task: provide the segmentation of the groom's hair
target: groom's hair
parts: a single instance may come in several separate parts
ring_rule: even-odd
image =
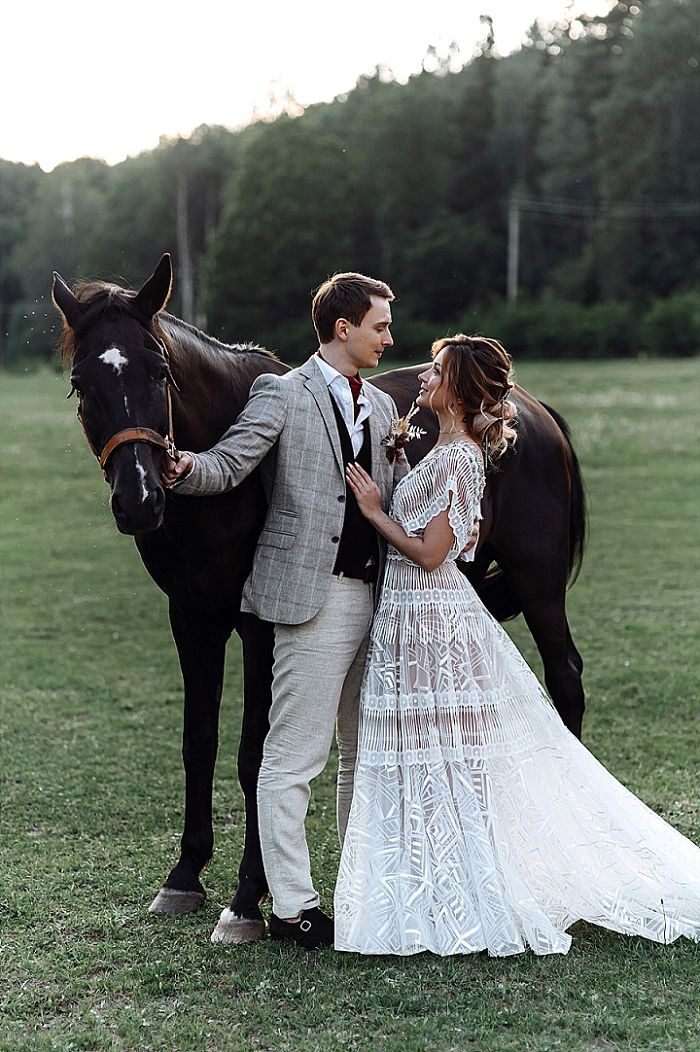
[[[389,301],[394,300],[394,295],[390,287],[385,283],[358,273],[350,272],[335,274],[324,282],[316,291],[312,303],[312,320],[321,344],[331,343],[335,335],[335,324],[338,319],[343,318],[358,327],[371,307],[371,296],[381,297]]]

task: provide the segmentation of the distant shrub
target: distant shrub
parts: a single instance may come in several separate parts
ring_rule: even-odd
[[[586,308],[590,330],[592,357],[630,357],[638,355],[639,351],[638,325],[635,307],[631,304],[613,300],[607,300]]]
[[[389,351],[384,361],[394,358],[399,362],[406,360],[419,361],[428,361],[430,357],[430,349],[434,341],[446,335],[451,331],[457,331],[446,326],[444,322],[435,322],[425,319],[419,319],[401,312],[400,301],[393,309],[394,321],[391,328],[392,336],[394,340],[394,348]]]
[[[261,344],[279,356],[282,360],[291,365],[297,365],[307,360],[316,349],[318,342],[310,316],[291,319],[271,326],[256,337],[256,342]]]
[[[655,356],[680,356],[687,357],[700,354],[700,291],[689,290],[666,298],[655,300],[641,319],[640,328],[640,341],[644,350]]]
[[[4,342],[4,365],[12,369],[31,370],[37,368],[43,363],[55,359],[59,325],[57,313],[49,303],[48,307],[44,302],[27,301],[15,304],[10,314],[9,322]]]
[[[544,298],[538,301],[523,301],[514,305],[502,303],[492,304],[480,311],[471,311],[460,319],[465,331],[475,331],[499,339],[515,358],[586,359],[609,357],[625,357],[638,353],[638,341],[632,305],[613,301],[604,301],[591,307],[552,298]]]
[[[656,356],[689,356],[700,354],[700,292],[692,290],[654,301],[646,312],[641,312],[635,304],[613,300],[607,300],[588,306],[550,296],[537,300],[522,300],[513,305],[499,300],[463,311],[448,323],[430,321],[402,315],[399,302],[394,312],[397,319],[392,329],[396,342],[399,359],[425,360],[432,341],[440,336],[457,332],[486,335],[500,340],[515,359],[588,359],[634,357],[644,353]]]

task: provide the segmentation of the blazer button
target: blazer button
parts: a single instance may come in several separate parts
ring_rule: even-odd
[[[335,536],[331,538],[332,543],[336,544],[339,543],[340,538],[337,536]]]
[[[343,503],[344,503],[346,499],[345,495],[339,495],[337,498],[338,502]]]

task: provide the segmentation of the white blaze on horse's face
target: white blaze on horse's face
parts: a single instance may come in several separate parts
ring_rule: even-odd
[[[109,348],[98,357],[104,364],[112,366],[119,376],[123,367],[128,364],[128,359],[117,346]]]
[[[146,472],[139,459],[138,453],[135,449],[135,459],[136,469],[140,477],[142,490],[141,502],[143,503],[148,499],[149,493],[146,483]]]

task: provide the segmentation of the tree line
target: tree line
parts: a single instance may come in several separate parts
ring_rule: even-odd
[[[401,85],[385,66],[362,78],[348,95],[236,131],[204,126],[188,138],[161,141],[157,148],[111,167],[93,158],[62,164],[51,172],[0,160],[0,361],[26,363],[53,355],[55,320],[47,293],[54,268],[70,281],[95,276],[134,287],[150,273],[164,249],[173,252],[177,284],[170,309],[224,340],[261,342],[291,361],[302,359],[315,342],[309,319],[309,294],[330,272],[355,269],[389,281],[397,295],[394,332],[399,355],[425,357],[428,343],[449,331],[478,331],[501,338],[514,355],[583,357],[610,354],[690,354],[700,352],[700,0],[639,0],[615,4],[607,15],[533,25],[521,50],[499,58],[489,17],[478,53],[462,66],[454,53],[428,48],[423,70]]]

